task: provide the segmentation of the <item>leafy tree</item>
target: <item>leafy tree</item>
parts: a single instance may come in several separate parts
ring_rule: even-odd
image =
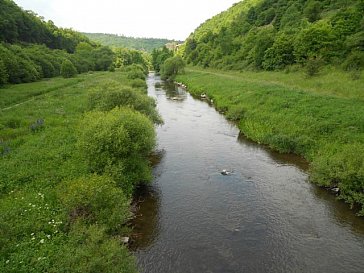
[[[154,49],[152,53],[152,63],[153,67],[156,72],[159,72],[161,68],[161,65],[169,58],[173,56],[173,52],[168,49],[164,46],[163,48],[159,49]]]
[[[295,62],[293,42],[293,37],[285,34],[280,34],[275,40],[272,46],[265,51],[263,64],[263,68],[267,70],[272,70],[281,69],[288,65],[292,64]]]
[[[112,65],[114,60],[114,56],[115,56],[113,52],[109,47],[103,46],[93,50],[92,53],[95,65],[95,70],[100,71],[107,71],[111,65]]]
[[[162,78],[167,79],[174,79],[175,76],[180,72],[182,72],[185,66],[185,62],[183,60],[180,56],[176,56],[174,57],[168,58],[163,64],[161,68],[161,74]]]
[[[336,42],[336,37],[334,32],[331,26],[326,22],[319,22],[311,25],[308,28],[304,29],[298,34],[294,45],[295,49],[295,55],[298,61],[302,61],[306,60],[310,57],[315,57],[320,56],[324,58],[324,60],[328,60],[332,54],[335,50]]]
[[[304,14],[308,20],[311,23],[316,21],[320,19],[321,9],[322,11],[321,3],[318,1],[313,0],[309,0],[306,4],[305,8],[304,9]]]
[[[62,63],[61,68],[60,74],[65,78],[70,78],[76,76],[77,72],[76,68],[75,67],[71,61],[67,59],[64,59]]]

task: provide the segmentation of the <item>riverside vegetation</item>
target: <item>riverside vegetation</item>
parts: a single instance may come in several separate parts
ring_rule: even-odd
[[[3,101],[9,92],[6,88],[1,90],[0,96],[3,103],[0,119],[0,234],[1,272],[136,272],[135,261],[121,241],[121,237],[128,234],[129,229],[126,225],[131,216],[129,205],[134,190],[137,184],[150,181],[151,177],[148,157],[155,144],[155,133],[153,123],[160,124],[162,121],[155,109],[155,101],[146,95],[145,74],[141,66],[135,65],[116,72],[99,72],[95,74],[83,74],[74,79],[54,79],[41,82],[9,86],[12,92],[33,94],[41,91],[39,87],[46,83],[44,91],[30,100],[25,96],[19,96],[17,100]]]

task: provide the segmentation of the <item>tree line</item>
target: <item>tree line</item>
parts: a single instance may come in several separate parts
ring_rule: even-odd
[[[82,34],[71,29],[65,29],[56,27],[51,21],[45,22],[43,18],[30,11],[25,11],[19,7],[11,0],[0,0],[0,86],[8,83],[13,84],[31,82],[39,80],[43,78],[49,78],[59,76],[72,77],[79,73],[83,73],[89,71],[105,71],[132,64],[141,64],[144,70],[148,70],[151,64],[150,57],[148,53],[136,50],[123,48],[114,48],[113,50],[107,46],[103,46],[90,40]]]
[[[90,39],[103,45],[113,47],[118,47],[127,48],[145,51],[151,53],[154,49],[163,47],[166,44],[174,41],[166,39],[150,38],[138,38],[122,36],[114,34],[94,33],[81,33]]]

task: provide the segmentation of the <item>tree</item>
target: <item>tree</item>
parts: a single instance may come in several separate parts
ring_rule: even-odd
[[[183,59],[179,56],[175,56],[175,57],[168,58],[163,64],[161,68],[161,75],[163,79],[174,79],[175,76],[180,72],[182,72],[185,66],[185,63]]]
[[[66,59],[64,59],[61,66],[61,72],[60,70],[61,75],[65,78],[69,78],[74,77],[77,73],[77,71],[75,67],[70,60]]]

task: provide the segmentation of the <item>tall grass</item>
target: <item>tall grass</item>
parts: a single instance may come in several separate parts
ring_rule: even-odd
[[[361,208],[360,214],[364,216],[364,96],[362,92],[364,85],[364,79],[354,81],[344,73],[337,71],[312,78],[308,78],[299,72],[287,74],[283,72],[224,72],[191,68],[176,79],[185,83],[192,94],[197,95],[204,93],[213,101],[217,109],[226,113],[227,117],[237,121],[240,129],[245,135],[259,143],[265,144],[276,150],[286,153],[294,153],[304,156],[311,164],[311,180],[320,185],[340,188],[340,197],[352,205],[359,204]]]

